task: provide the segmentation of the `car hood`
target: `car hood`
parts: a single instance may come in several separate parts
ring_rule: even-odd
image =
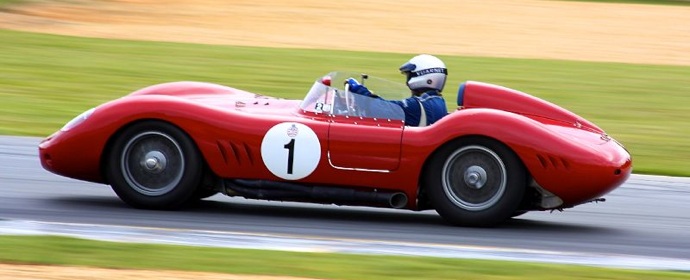
[[[298,110],[300,100],[286,100],[249,92],[226,86],[210,83],[200,82],[184,81],[159,84],[151,86],[135,91],[128,95],[129,97],[149,95],[164,95],[182,98],[208,106],[219,108],[226,110],[233,110],[247,113],[266,114],[292,114]]]

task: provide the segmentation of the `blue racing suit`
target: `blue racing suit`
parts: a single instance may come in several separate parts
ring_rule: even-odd
[[[448,114],[446,105],[444,100],[438,91],[432,90],[424,93],[419,96],[414,96],[401,100],[387,100],[387,101],[398,105],[402,107],[405,113],[405,124],[411,126],[426,126],[434,123]]]
[[[411,126],[429,126],[448,114],[446,105],[444,100],[438,91],[434,90],[429,90],[418,96],[414,95],[408,98],[401,100],[386,100],[377,96],[372,94],[365,86],[361,85],[354,79],[348,79],[347,82],[349,85],[351,92],[373,98],[377,98],[397,105],[401,107],[405,114],[405,124]],[[377,108],[369,108],[368,111],[377,111]],[[385,111],[387,108],[379,108]]]

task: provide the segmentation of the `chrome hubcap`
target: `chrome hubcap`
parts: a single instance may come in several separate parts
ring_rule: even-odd
[[[487,175],[485,170],[481,167],[476,165],[470,167],[465,171],[464,176],[465,183],[471,187],[473,187],[476,189],[480,189],[486,184],[487,180]]]
[[[149,151],[143,158],[141,165],[143,167],[150,172],[156,174],[161,172],[165,169],[167,164],[167,160],[164,154],[159,151]]]

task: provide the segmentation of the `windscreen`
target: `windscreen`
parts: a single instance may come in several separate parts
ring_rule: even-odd
[[[365,76],[344,72],[333,72],[326,75],[321,78],[317,79],[301,104],[301,109],[309,112],[348,116],[386,119],[395,120],[404,120],[404,111],[397,105],[389,102],[386,100],[398,100],[403,99],[408,89],[403,85],[375,77]],[[344,85],[344,81],[349,78],[355,78],[378,97],[365,96],[352,93]]]

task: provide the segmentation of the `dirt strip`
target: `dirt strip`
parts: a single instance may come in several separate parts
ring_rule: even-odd
[[[690,6],[622,4],[539,0],[436,0],[430,1],[408,0],[351,0],[347,1],[299,0],[284,1],[274,0],[102,0],[98,1],[84,0],[34,0],[34,4],[15,7],[0,13],[0,28],[94,37],[238,45],[335,49],[531,58],[562,59],[684,65],[690,65]]]
[[[277,276],[237,275],[229,274],[198,272],[172,271],[159,270],[161,271],[145,270],[110,269],[86,267],[66,266],[22,265],[16,264],[0,264],[0,279],[9,280],[83,280],[106,279],[131,280],[148,279],[183,280],[293,280],[308,280],[310,279],[304,278]]]

